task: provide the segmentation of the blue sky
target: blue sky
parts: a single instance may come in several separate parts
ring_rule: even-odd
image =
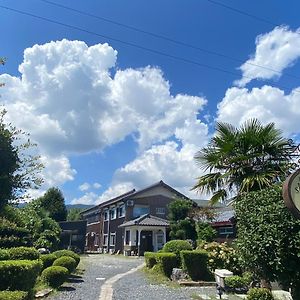
[[[205,195],[196,195],[190,192],[196,177],[202,174],[193,161],[193,154],[207,143],[217,121],[223,121],[238,125],[249,118],[256,117],[263,122],[276,122],[277,127],[281,128],[286,136],[297,137],[300,111],[300,89],[296,91],[300,78],[300,42],[299,1],[289,1],[288,5],[282,1],[210,1],[206,0],[188,1],[64,1],[52,0],[57,3],[129,26],[203,49],[203,51],[181,45],[108,22],[59,7],[40,0],[16,1],[0,0],[1,56],[7,57],[7,63],[1,70],[1,80],[7,84],[1,91],[1,101],[8,110],[8,120],[31,134],[32,139],[38,143],[39,152],[45,165],[44,175],[45,183],[39,193],[54,185],[62,189],[68,203],[81,203],[94,204],[132,188],[142,188],[161,179],[191,197],[205,198]],[[97,33],[92,34],[15,12],[6,8],[13,9]],[[217,2],[255,16],[250,17],[213,2]],[[139,47],[128,46],[123,42],[134,44]],[[211,55],[209,51],[221,54]]]

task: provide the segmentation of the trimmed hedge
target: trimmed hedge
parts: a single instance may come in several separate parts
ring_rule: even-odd
[[[76,267],[77,267],[80,261],[80,256],[74,252],[70,250],[59,250],[52,253],[58,258],[60,258],[62,256],[68,256],[73,258],[74,260],[75,258],[76,263]]]
[[[248,287],[251,282],[251,280],[249,280],[249,278],[236,275],[235,276],[225,277],[224,282],[225,280],[225,285],[227,289],[235,291],[237,289],[248,289]]]
[[[265,288],[252,288],[248,291],[246,299],[249,300],[274,300],[274,298],[270,290],[269,290]]]
[[[211,278],[211,275],[208,269],[208,253],[205,251],[194,251],[184,250],[180,252],[182,265],[184,270],[186,270],[191,279],[195,281],[200,280],[207,280]]]
[[[157,253],[151,252],[145,252],[144,255],[145,259],[146,267],[150,269],[155,265],[157,264],[157,260],[156,259]]]
[[[156,260],[159,267],[162,272],[165,276],[170,277],[172,273],[173,268],[179,267],[178,266],[178,262],[176,254],[172,253],[157,253],[156,256]]]
[[[40,255],[40,254],[35,248],[31,247],[14,247],[16,248],[12,248],[8,249],[10,258],[12,260],[34,260],[39,259]]]
[[[191,245],[188,241],[184,240],[171,240],[165,244],[163,248],[163,252],[169,252],[174,253],[178,256],[180,255],[180,251],[185,250],[192,250],[192,246]]]
[[[28,291],[32,289],[35,285],[36,279],[40,272],[42,267],[42,263],[38,260],[32,260],[34,261],[26,260],[8,260],[6,261],[0,261],[0,290],[15,290]]]
[[[61,266],[66,268],[67,270],[68,268],[69,273],[72,273],[76,268],[77,264],[74,258],[67,256],[63,256],[58,258],[53,262],[53,266]]]
[[[40,260],[42,261],[43,265],[43,269],[45,269],[53,265],[53,262],[58,258],[53,254],[43,254],[41,255],[40,256]]]
[[[0,249],[0,261],[5,260],[9,260],[10,257],[9,252],[7,249]]]
[[[43,271],[41,275],[42,281],[49,285],[50,287],[57,288],[60,286],[67,280],[69,273],[68,269],[64,267],[60,266],[52,266],[50,267],[49,267],[44,270]]]
[[[27,300],[28,298],[28,293],[23,291],[0,291],[0,300]]]

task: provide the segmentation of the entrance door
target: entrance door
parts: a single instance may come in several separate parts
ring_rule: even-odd
[[[153,251],[153,235],[152,231],[142,231],[140,235],[141,240],[140,241],[140,255],[144,255],[144,252],[149,251]]]

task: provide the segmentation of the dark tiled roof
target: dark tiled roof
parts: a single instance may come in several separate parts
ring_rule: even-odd
[[[199,207],[208,207],[215,208],[226,207],[226,205],[221,203],[217,203],[217,204],[211,206],[209,202],[209,200],[197,199],[192,199],[192,201],[196,203]]]
[[[139,226],[163,226],[167,227],[169,226],[169,222],[167,220],[154,216],[147,214],[145,214],[133,220],[131,220],[120,225],[119,227]]]
[[[235,213],[233,209],[231,208],[226,208],[222,209],[216,210],[217,214],[215,218],[213,223],[218,223],[229,222],[235,217]]]

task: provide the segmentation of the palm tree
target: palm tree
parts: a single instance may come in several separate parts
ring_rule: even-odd
[[[211,140],[208,145],[195,154],[195,160],[203,170],[209,173],[198,178],[196,184],[192,189],[212,195],[210,200],[212,205],[221,200],[225,200],[233,196],[233,200],[241,193],[261,189],[270,186],[280,178],[284,178],[291,167],[291,155],[295,148],[292,141],[282,137],[282,132],[275,128],[275,123],[270,123],[264,126],[256,119],[247,120],[239,129],[227,123],[217,123],[215,136]]]

